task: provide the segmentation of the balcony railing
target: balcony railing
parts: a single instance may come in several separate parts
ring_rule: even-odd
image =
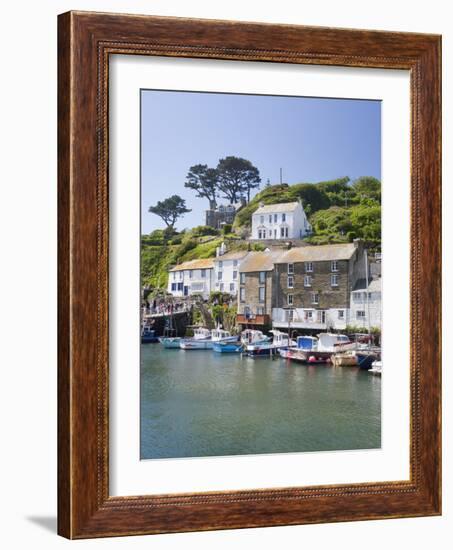
[[[266,314],[237,314],[237,323],[247,325],[245,324],[256,325],[270,325],[270,316]]]

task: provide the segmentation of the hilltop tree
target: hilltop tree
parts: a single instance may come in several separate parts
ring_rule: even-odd
[[[259,171],[249,160],[233,156],[229,156],[223,159],[220,159],[217,168],[219,180],[219,188],[226,198],[230,200],[230,203],[236,203],[242,194],[246,192],[248,203],[250,200],[251,189],[258,188],[261,181]]]
[[[356,194],[362,199],[371,199],[380,203],[381,199],[381,183],[378,179],[371,176],[362,176],[354,181],[352,187]]]
[[[191,210],[186,208],[186,204],[184,199],[177,195],[174,195],[162,201],[158,201],[156,205],[149,207],[148,211],[162,218],[168,228],[173,228],[176,221],[186,213],[190,212]]]
[[[197,164],[198,165],[191,166],[186,177],[185,187],[197,191],[197,197],[202,198],[207,198],[209,201],[211,209],[215,209],[218,190],[218,182],[219,178],[217,170],[213,168],[209,168],[207,165]]]

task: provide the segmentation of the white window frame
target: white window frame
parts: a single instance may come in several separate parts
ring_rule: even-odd
[[[338,287],[339,285],[339,275],[335,273],[333,274],[331,274],[331,286],[334,287]]]
[[[266,272],[264,271],[260,271],[259,274],[259,283],[261,284],[265,284],[266,282]]]
[[[233,279],[237,279],[237,276],[238,272],[239,271],[235,270],[233,272]]]
[[[314,305],[319,305],[319,293],[317,292],[312,292],[311,295],[311,303]]]
[[[338,312],[338,320],[344,320],[345,316],[345,311],[343,309],[339,309]]]
[[[366,314],[365,310],[357,310],[356,313],[356,320],[365,320],[366,318]],[[362,314],[364,315],[361,315]]]
[[[305,273],[314,273],[313,262],[305,262]]]
[[[243,287],[240,288],[239,298],[241,303],[244,303],[245,301],[245,288]]]
[[[338,260],[333,260],[331,263],[331,271],[333,272],[337,272],[339,271],[338,266]]]
[[[287,266],[287,271],[288,275],[294,275],[294,263],[288,263]]]
[[[292,275],[288,275],[287,280],[287,288],[290,289],[294,288],[294,276]]]
[[[202,269],[200,270],[201,272],[201,278],[206,278],[206,269]]]
[[[240,284],[245,284],[245,280],[246,276],[245,272],[240,272]]]
[[[259,303],[265,303],[266,297],[265,286],[260,286],[259,288],[258,299]]]
[[[223,276],[223,272],[222,271],[218,271],[217,278],[218,281],[221,281]]]
[[[292,294],[287,294],[287,304],[288,306],[292,306],[294,302],[294,295]]]
[[[310,288],[312,285],[312,279],[310,275],[305,275],[304,278],[304,287]]]

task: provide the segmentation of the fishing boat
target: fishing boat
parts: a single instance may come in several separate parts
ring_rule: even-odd
[[[211,338],[212,342],[237,342],[238,338],[237,336],[232,336],[231,333],[218,327],[218,328],[215,329],[211,331]]]
[[[370,370],[373,362],[375,362],[378,358],[376,352],[369,350],[358,350],[355,352],[357,359],[357,365],[362,369],[366,370]]]
[[[272,330],[273,337],[272,341],[267,341],[246,346],[247,353],[252,357],[261,356],[267,356],[277,354],[279,353],[280,349],[289,347],[295,345],[295,341],[288,338],[288,334],[276,330]]]
[[[241,353],[245,350],[242,342],[236,341],[235,342],[229,341],[218,341],[212,343],[212,348],[214,352],[221,353]]]
[[[211,331],[203,327],[199,327],[194,330],[194,336],[190,338],[185,338],[181,340],[180,344],[180,348],[186,350],[203,350],[212,349]]]
[[[167,349],[180,349],[180,346],[183,339],[180,337],[159,337],[159,342]]]
[[[250,329],[247,329],[241,332],[241,341],[245,346],[248,345],[258,344],[271,341],[269,336],[264,335],[262,331]]]
[[[318,338],[311,336],[299,336],[296,340],[296,346],[286,347],[288,348],[281,348],[279,351],[281,357],[287,359],[296,361],[304,363],[308,362],[309,352],[316,350],[317,348]]]
[[[154,343],[158,342],[158,338],[156,335],[156,331],[148,326],[147,325],[143,325],[141,331],[141,343],[143,344],[150,343]]]
[[[346,335],[329,333],[320,333],[317,338],[306,336],[298,337],[298,344],[296,349],[292,349],[287,358],[311,364],[321,364],[330,363],[332,355],[336,353],[338,349],[342,349],[350,343],[349,339]]]

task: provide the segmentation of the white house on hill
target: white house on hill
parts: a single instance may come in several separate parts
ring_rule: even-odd
[[[252,239],[257,240],[278,240],[299,239],[304,237],[311,233],[311,228],[301,203],[299,202],[293,202],[291,203],[271,204],[265,206],[262,202],[259,207],[252,215]]]
[[[198,294],[203,296],[203,298],[208,298],[211,292],[215,290],[214,283],[214,264],[213,259],[199,259],[185,262],[176,266],[169,270],[168,285],[168,292],[177,297],[190,296],[194,294]]]

